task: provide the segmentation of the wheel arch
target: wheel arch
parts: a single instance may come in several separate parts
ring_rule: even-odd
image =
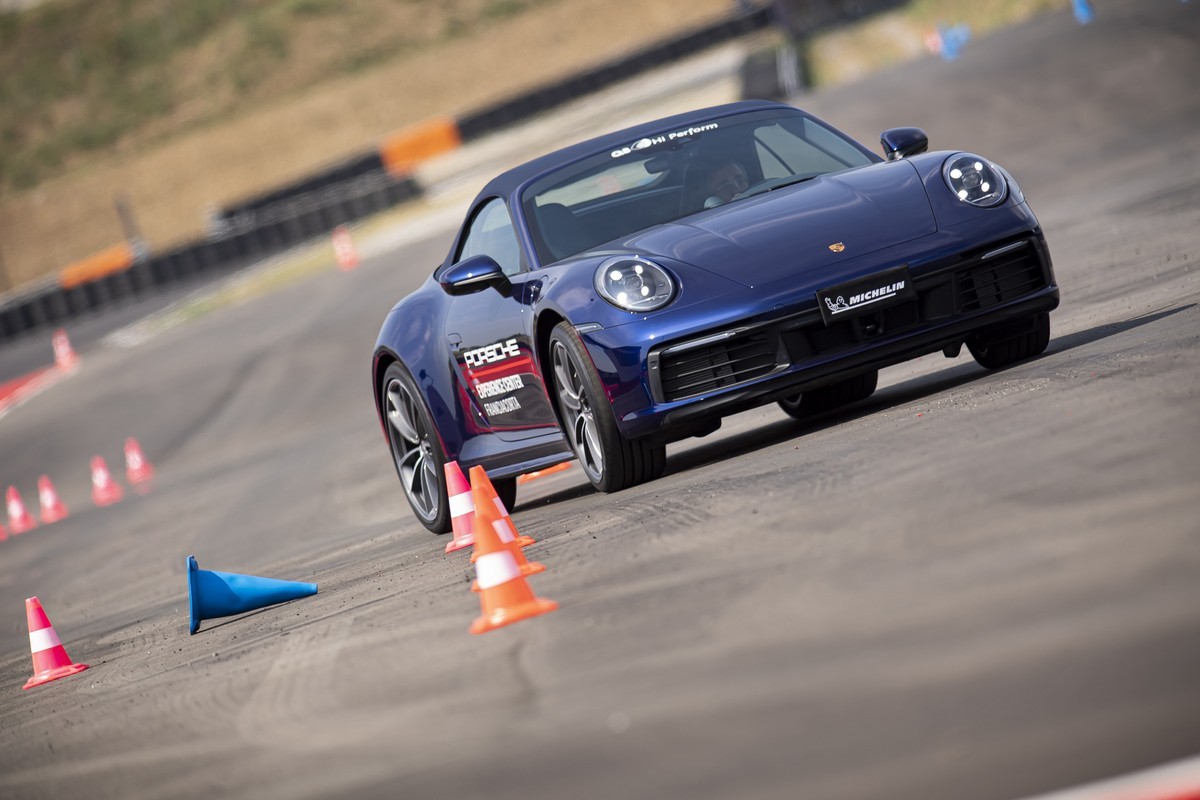
[[[546,309],[539,314],[536,320],[534,341],[539,369],[547,395],[558,422],[559,428],[562,429],[562,418],[556,394],[553,390],[553,377],[551,373],[552,369],[550,361],[550,337],[552,332],[557,325],[566,320],[563,315],[553,309]]]

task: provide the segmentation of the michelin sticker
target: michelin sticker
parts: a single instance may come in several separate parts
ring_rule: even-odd
[[[713,130],[720,126],[716,123],[711,123],[706,125],[692,126],[686,129],[652,137],[645,137],[611,152],[611,158],[618,158],[639,150],[642,150],[677,139],[686,138],[701,133]]]

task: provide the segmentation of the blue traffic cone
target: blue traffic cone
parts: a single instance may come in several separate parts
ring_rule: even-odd
[[[964,23],[953,26],[939,26],[939,32],[941,43],[941,56],[946,61],[953,61],[958,57],[971,37],[971,27]]]
[[[1091,22],[1094,18],[1094,13],[1091,4],[1088,0],[1073,0],[1073,12],[1077,22],[1081,25],[1085,25]]]
[[[190,612],[190,633],[195,635],[202,620],[239,614],[275,604],[316,594],[318,590],[317,584],[282,580],[199,569],[195,556],[189,556],[187,560]]]

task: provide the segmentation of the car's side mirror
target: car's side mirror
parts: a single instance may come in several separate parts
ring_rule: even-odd
[[[477,292],[492,286],[500,291],[505,291],[510,283],[502,268],[494,259],[486,255],[475,255],[455,264],[443,271],[439,279],[442,289],[451,295],[463,295]]]
[[[922,129],[910,127],[889,129],[883,132],[880,137],[881,146],[888,161],[893,161],[928,151],[928,136]]]

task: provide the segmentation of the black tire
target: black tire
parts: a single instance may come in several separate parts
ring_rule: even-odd
[[[996,369],[1040,354],[1047,348],[1050,337],[1050,324],[1048,311],[1036,315],[1029,320],[1028,330],[1012,335],[1002,336],[975,335],[967,340],[967,346],[975,360],[982,366],[988,369]]]
[[[833,384],[780,400],[778,404],[783,411],[794,418],[803,419],[832,410],[869,397],[877,388],[878,370],[873,370]]]
[[[508,511],[512,512],[515,506],[517,493],[517,477],[502,479],[492,479],[491,481],[498,496]]]
[[[394,463],[406,498],[419,522],[432,533],[446,533],[451,527],[444,469],[445,457],[424,397],[406,369],[400,363],[394,363],[386,370],[381,387],[381,407],[384,411],[385,427]]]
[[[564,433],[592,485],[601,492],[615,492],[659,477],[665,469],[665,446],[644,440],[627,440],[620,434],[600,378],[583,343],[571,323],[561,322],[553,329],[549,342],[550,379],[553,384],[555,403]]]

